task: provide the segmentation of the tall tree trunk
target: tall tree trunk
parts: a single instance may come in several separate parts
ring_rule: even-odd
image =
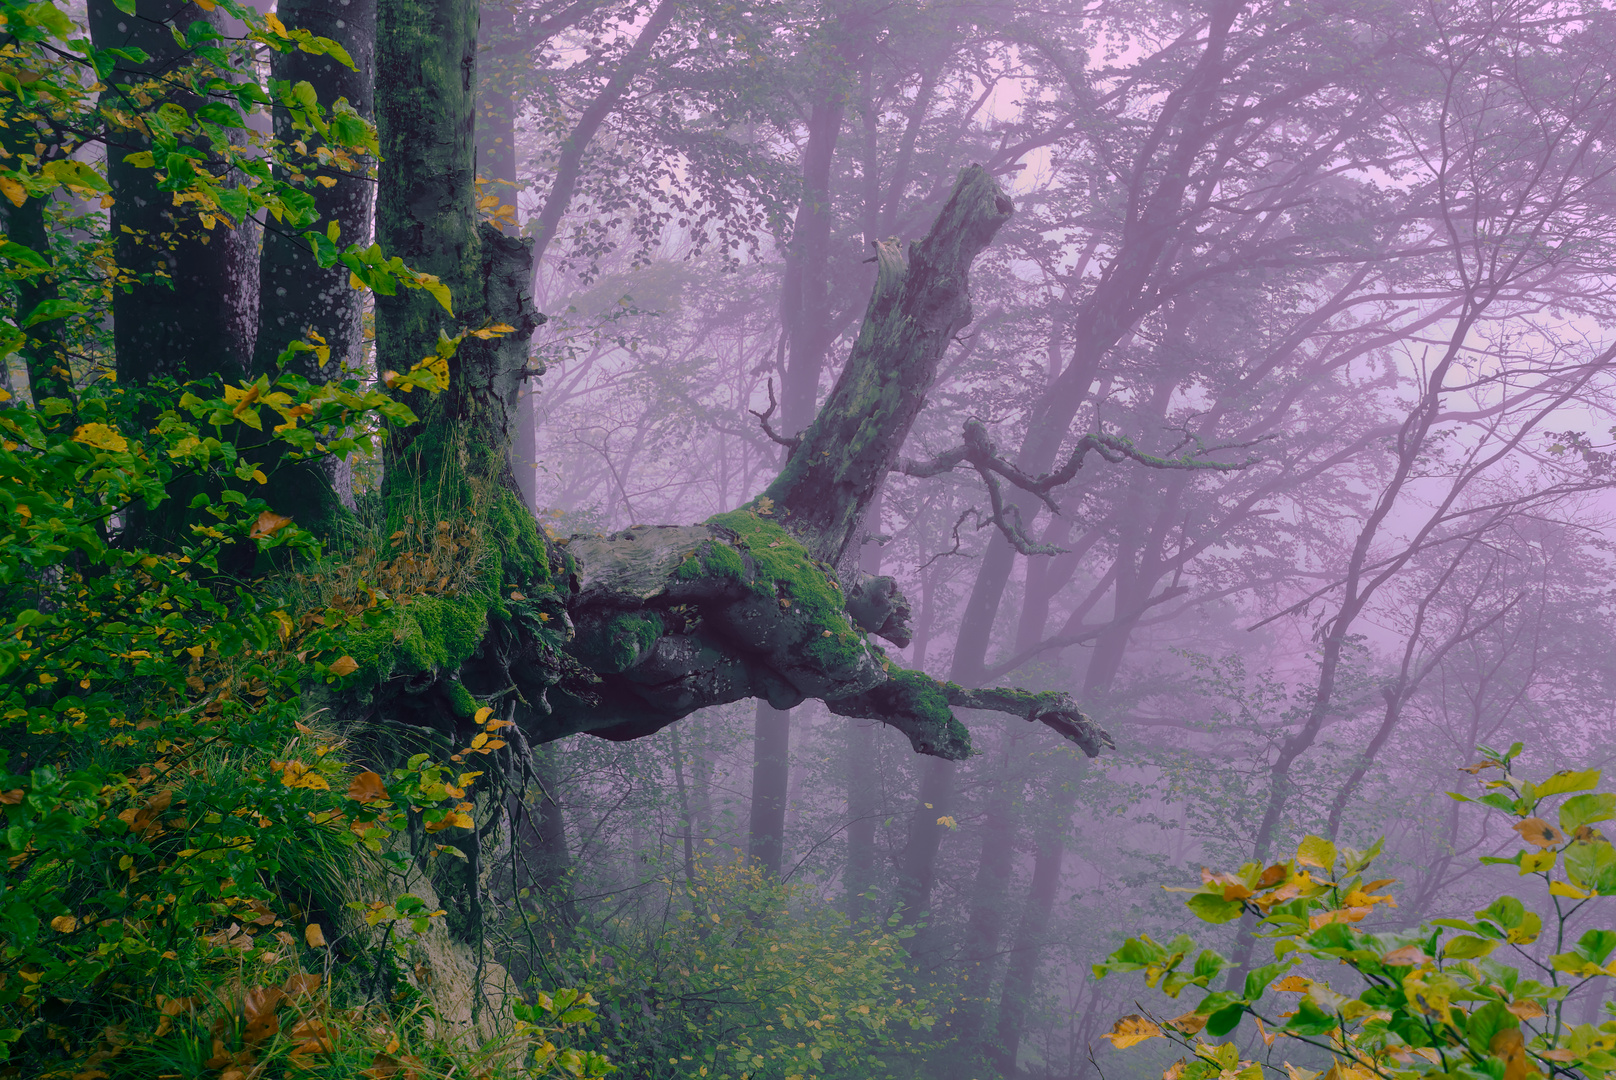
[[[831,48],[832,61],[820,69],[821,82],[809,117],[807,141],[803,153],[803,192],[786,253],[781,302],[781,318],[786,348],[786,363],[782,376],[781,425],[787,438],[799,435],[814,420],[825,353],[830,343],[829,243],[833,218],[829,185],[832,163],[841,129],[848,72],[840,49]],[[758,701],[754,726],[755,753],[751,797],[751,825],[749,847],[753,858],[778,876],[784,832],[791,713]],[[832,37],[840,20],[830,22]]]
[[[274,372],[278,356],[292,342],[318,335],[329,353],[299,352],[290,360],[290,369],[318,382],[359,376],[364,347],[362,292],[348,286],[349,270],[341,264],[322,270],[307,240],[271,220],[265,231],[260,256],[261,295],[252,367],[255,373]],[[330,56],[295,50],[271,54],[272,79],[310,83],[327,110],[342,98],[367,120],[374,116],[376,0],[280,0],[276,14],[289,29],[303,29],[341,43],[355,63],[352,70]],[[274,137],[285,146],[303,137],[310,155],[295,168],[316,182],[309,188],[322,228],[334,221],[338,227],[337,246],[367,242],[371,229],[373,185],[360,160],[347,169],[320,163],[315,155],[321,141],[315,135],[294,130],[290,112],[278,103],[273,111]],[[334,501],[353,506],[352,469],[347,463],[331,456],[316,466],[283,462],[272,471],[266,496],[279,508],[307,524],[335,513]],[[292,170],[281,168],[281,180]]]
[[[257,237],[250,221],[228,222],[219,217],[210,230],[198,215],[158,188],[161,169],[131,164],[127,156],[150,148],[148,137],[133,129],[115,128],[108,133],[106,174],[114,200],[110,220],[114,259],[128,282],[112,291],[113,331],[119,380],[139,385],[162,377],[181,379],[213,374],[235,381],[248,371],[256,325],[258,282]],[[147,85],[186,66],[189,53],[176,42],[170,28],[203,21],[228,34],[224,9],[170,0],[139,0],[132,15],[123,13],[109,0],[90,0],[87,17],[96,49],[143,50],[146,58],[138,63],[121,54],[104,80],[103,101],[117,104],[122,84]],[[163,93],[189,111],[203,104],[198,97],[169,80]]]
[[[877,885],[876,862],[877,817],[880,810],[879,777],[877,758],[876,728],[874,724],[855,722],[848,734],[847,748],[848,804],[848,851],[844,880],[846,909],[850,920],[856,923],[864,919],[871,910],[869,894]],[[879,575],[882,564],[882,548],[871,543],[861,553],[861,569],[866,574]],[[879,494],[870,507],[870,517],[879,525],[881,514]]]
[[[775,709],[765,701],[758,700],[754,730],[754,747],[749,824],[749,858],[776,880],[780,877],[783,854],[786,806],[789,778],[790,710]]]
[[[56,276],[53,269],[29,274],[16,280],[17,298],[14,323],[27,335],[19,351],[25,365],[31,398],[36,405],[47,398],[72,398],[74,390],[70,362],[62,342],[62,319],[48,319],[27,327],[25,318],[41,304],[58,298],[59,292]],[[30,249],[54,265],[45,219],[47,197],[28,196],[20,207],[3,203],[7,239]],[[31,150],[37,136],[32,126],[13,125],[2,137],[9,154],[13,155]]]

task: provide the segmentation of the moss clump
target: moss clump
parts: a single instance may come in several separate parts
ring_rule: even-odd
[[[890,679],[901,687],[905,704],[912,713],[929,723],[934,723],[951,729],[951,734],[956,734],[968,740],[969,733],[954,715],[943,687],[924,673],[900,668],[889,668]]]
[[[475,652],[486,630],[487,603],[477,596],[417,597],[406,605],[392,608],[376,626],[350,636],[347,651],[356,660],[366,680],[381,681],[395,674],[412,675],[455,672]]]
[[[676,568],[675,576],[682,580],[712,579],[745,580],[746,570],[740,554],[728,544],[720,541],[709,541],[702,544]]]
[[[784,593],[810,625],[813,633],[804,650],[828,671],[856,666],[868,650],[865,639],[852,625],[845,611],[845,600],[830,571],[812,558],[806,548],[780,525],[747,508],[713,516],[707,523],[728,529],[737,535],[756,565],[753,588],[759,595],[774,598]]]
[[[597,672],[606,673],[619,673],[633,666],[652,648],[665,631],[665,625],[660,613],[620,613],[601,623],[582,630],[570,649],[575,657]]]
[[[469,691],[457,680],[446,680],[445,687],[450,704],[456,715],[465,718],[473,717],[478,709],[479,704]]]

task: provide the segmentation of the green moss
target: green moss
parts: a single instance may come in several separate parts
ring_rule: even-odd
[[[445,685],[451,706],[457,716],[468,718],[474,716],[480,704],[465,687],[458,680],[448,680]]]
[[[660,613],[621,613],[595,626],[582,629],[570,650],[578,659],[597,672],[614,673],[625,671],[639,661],[665,632],[665,625]]]
[[[756,566],[754,590],[772,599],[783,591],[813,628],[813,634],[805,649],[818,663],[831,670],[855,666],[866,652],[866,640],[852,625],[846,613],[843,594],[828,570],[811,557],[806,548],[780,525],[751,510],[743,509],[713,516],[707,523],[729,529],[739,537]]]
[[[940,745],[956,743],[964,747],[968,754],[970,745],[970,731],[955,716],[950,706],[944,685],[921,672],[898,668],[889,668],[889,678],[901,689],[902,705],[906,711],[928,723],[940,726],[947,733]]]
[[[739,553],[730,544],[715,540],[704,542],[675,569],[675,577],[687,581],[705,578],[741,581],[746,577],[745,565]]]
[[[943,687],[924,673],[905,669],[896,668],[888,670],[891,680],[902,687],[905,701],[913,712],[929,722],[947,725],[950,721],[957,724]]]

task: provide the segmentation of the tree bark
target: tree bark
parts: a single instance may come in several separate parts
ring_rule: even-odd
[[[259,264],[260,296],[252,369],[255,374],[276,371],[278,357],[291,342],[317,336],[329,353],[299,352],[289,361],[288,368],[314,381],[328,382],[360,376],[364,348],[362,292],[349,286],[349,270],[341,264],[321,269],[307,240],[272,221],[264,232]],[[271,54],[272,79],[311,83],[325,109],[344,99],[366,120],[374,116],[376,0],[280,0],[276,14],[289,29],[305,29],[341,43],[355,64],[351,69],[333,57],[296,50]],[[295,169],[314,181],[309,188],[322,228],[333,221],[338,227],[337,246],[367,243],[371,230],[374,185],[357,160],[345,168],[318,161],[319,137],[294,130],[289,110],[277,103],[273,111],[274,137],[285,146],[304,136],[309,155]],[[330,520],[342,506],[354,506],[351,465],[333,457],[314,463],[281,462],[271,470],[265,497],[307,525]],[[278,178],[288,180],[293,170],[281,166]]]
[[[236,381],[248,370],[256,325],[258,295],[255,229],[247,222],[218,221],[212,229],[158,188],[160,169],[140,167],[127,161],[127,155],[150,148],[148,139],[137,130],[115,128],[107,134],[107,177],[114,200],[109,224],[122,285],[113,289],[113,330],[118,378],[125,383],[141,384],[162,378],[184,379],[214,374]],[[205,21],[228,34],[224,10],[171,0],[139,0],[132,16],[118,10],[110,0],[91,0],[87,17],[96,49],[143,49],[147,58],[139,64],[121,55],[105,80],[110,105],[121,98],[120,85],[145,84],[168,75],[188,63],[188,52],[175,42],[170,26]],[[167,81],[167,97],[190,111],[203,103],[193,93]]]

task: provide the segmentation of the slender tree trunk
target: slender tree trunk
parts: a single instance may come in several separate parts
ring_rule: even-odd
[[[784,843],[785,817],[789,779],[790,710],[778,710],[759,699],[754,730],[754,751],[749,825],[749,858],[777,880],[781,871]]]
[[[880,810],[879,775],[877,764],[878,747],[875,724],[854,722],[848,734],[848,854],[844,878],[847,914],[855,924],[871,913],[871,902],[867,895],[877,886],[876,859],[877,816]],[[871,543],[861,553],[861,569],[868,574],[879,575],[882,565],[882,548]],[[879,524],[881,498],[879,494],[871,504],[870,517]]]
[[[36,404],[48,398],[72,398],[74,389],[69,359],[62,343],[63,320],[51,318],[26,327],[25,319],[38,305],[58,298],[59,291],[54,270],[47,270],[17,278],[16,324],[27,335],[23,346],[18,350],[25,364],[32,401]],[[18,208],[4,203],[6,238],[38,253],[54,266],[45,220],[47,198],[28,196]],[[31,151],[36,134],[33,128],[15,125],[3,135],[9,154]]]

